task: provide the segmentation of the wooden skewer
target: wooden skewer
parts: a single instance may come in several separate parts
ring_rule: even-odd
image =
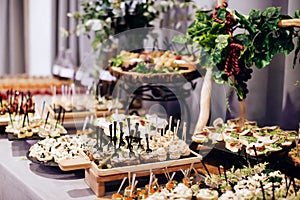
[[[120,193],[120,191],[122,187],[123,186],[125,181],[127,178],[128,177],[124,177],[121,183],[121,185],[120,185],[118,190],[117,193]]]
[[[169,176],[167,174],[165,169],[163,169],[164,174],[167,180],[169,181]]]

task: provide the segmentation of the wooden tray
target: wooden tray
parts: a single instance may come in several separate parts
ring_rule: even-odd
[[[161,162],[152,163],[146,164],[135,165],[126,167],[115,168],[111,169],[98,169],[96,164],[94,163],[91,164],[91,168],[85,169],[85,181],[99,198],[105,195],[105,183],[118,180],[122,180],[123,178],[128,176],[128,172],[136,173],[136,177],[145,177],[150,175],[150,168],[154,174],[164,174],[163,169],[166,168],[168,169],[168,172],[181,171],[179,170],[189,169],[192,163],[194,163],[194,168],[197,169],[202,167],[201,160],[197,157],[190,157],[176,160],[172,160]]]
[[[10,119],[8,115],[1,115],[0,118],[0,126],[7,126],[9,121],[10,121]]]
[[[89,158],[85,153],[81,152],[80,157],[72,159],[68,159],[62,160],[58,162],[58,165],[62,171],[69,171],[83,169],[90,168],[91,166],[91,162]]]
[[[166,161],[149,163],[134,165],[129,166],[117,167],[110,169],[98,169],[97,165],[93,162],[91,166],[91,168],[95,173],[97,175],[103,177],[101,176],[106,176],[125,173],[131,172],[148,171],[151,169],[159,169],[167,167],[167,168],[172,167],[180,166],[195,163],[199,163],[201,160],[197,157],[190,157],[188,158],[184,158],[176,160],[168,160]]]

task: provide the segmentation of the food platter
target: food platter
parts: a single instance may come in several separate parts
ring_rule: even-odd
[[[59,166],[56,162],[52,161],[44,162],[40,161],[37,159],[33,157],[29,156],[30,152],[29,150],[26,154],[26,158],[32,162],[40,165],[51,167],[59,167]]]
[[[270,153],[265,155],[253,156],[247,154],[246,151],[245,147],[241,147],[243,148],[238,152],[233,152],[225,148],[225,143],[223,140],[222,142],[218,142],[213,148],[214,150],[224,153],[226,153],[224,154],[230,156],[234,155],[249,161],[251,163],[264,162],[268,161],[269,162],[275,161],[278,159],[285,157],[286,153],[289,151],[289,147],[282,148],[280,151]]]
[[[196,78],[201,76],[197,69],[196,58],[191,55],[180,55],[174,52],[170,51],[152,51],[154,52],[143,51],[139,53],[133,52],[121,51],[119,55],[111,60],[111,65],[109,68],[110,72],[115,76],[131,83],[169,83],[183,79],[192,80]]]
[[[185,70],[181,70],[178,72],[159,73],[147,74],[143,74],[135,72],[130,72],[124,71],[120,68],[114,67],[110,67],[109,69],[112,74],[120,79],[130,83],[158,83],[171,83],[175,81],[182,80],[192,80],[196,78],[201,76],[198,70],[194,67],[190,66],[190,67],[183,69]]]

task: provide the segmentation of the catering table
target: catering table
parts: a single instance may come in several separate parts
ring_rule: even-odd
[[[26,158],[26,154],[29,148],[35,141],[8,141],[3,134],[0,137],[0,200],[16,200],[23,199],[21,200],[52,199],[62,200],[71,199],[89,200],[96,199],[96,196],[86,183],[84,180],[84,171],[64,172],[58,168],[45,166],[33,163]]]

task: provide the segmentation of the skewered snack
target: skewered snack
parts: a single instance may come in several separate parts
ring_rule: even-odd
[[[12,115],[22,115],[26,113],[35,113],[35,102],[33,97],[32,96],[30,91],[26,94],[17,90],[15,91],[11,90],[7,90],[6,95],[6,101],[2,96],[2,94],[0,94],[0,116],[3,115],[8,114],[8,113]]]
[[[178,159],[182,156],[189,156],[190,152],[189,145],[183,140],[178,138],[177,133],[170,131],[165,131],[166,120],[161,119],[148,115],[145,117],[118,115],[113,115],[110,119],[98,118],[95,124],[98,128],[99,126],[98,138],[100,138],[100,142],[98,142],[98,146],[92,154],[98,155],[96,156],[92,156],[94,161],[98,164],[99,162],[99,168],[105,167],[106,168],[108,164],[113,167],[119,167],[132,165],[136,165],[142,163],[150,163],[160,161],[165,161],[169,159]],[[110,141],[106,144],[103,143],[103,135],[109,135]],[[177,127],[173,130],[178,131],[179,121]],[[116,119],[117,120],[110,123],[112,119]],[[105,160],[105,165],[103,165],[103,160]]]
[[[240,128],[239,123],[239,119],[232,119],[227,121],[228,122],[218,129],[209,127],[204,128],[202,132],[194,134],[192,138],[194,142],[202,143],[206,142],[210,139],[215,135],[222,136],[225,143],[225,148],[233,152],[239,152],[244,146],[246,149],[246,153],[252,156],[260,156],[265,155],[269,153],[277,152],[283,149],[283,147],[290,147],[297,134],[296,131],[286,131],[282,130],[279,126],[272,126],[258,127],[256,122],[252,121],[245,121],[245,124],[243,128]],[[221,137],[215,140],[220,141]]]
[[[56,120],[52,119],[47,119],[31,118],[29,119],[28,115],[24,115],[24,117],[23,118],[19,117],[15,117],[13,121],[6,126],[5,131],[6,133],[11,134],[18,138],[29,138],[35,135],[39,136],[40,138],[53,137],[57,137],[61,135],[67,134],[67,130]]]
[[[287,186],[294,180],[287,177],[279,171],[276,171],[266,168],[267,163],[260,163],[252,167],[251,166],[238,169],[231,168],[233,169],[227,171],[226,176],[222,174],[218,175],[214,174],[206,177],[206,184],[211,186],[215,188],[220,188],[222,193],[219,199],[298,199],[296,198],[299,194],[299,191],[295,188]]]

